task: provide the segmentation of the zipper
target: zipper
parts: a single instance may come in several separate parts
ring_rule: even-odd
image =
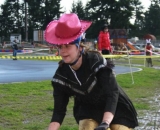
[[[69,66],[73,73],[75,77],[80,85],[81,86],[82,85],[76,74],[76,73],[70,66],[69,64]]]

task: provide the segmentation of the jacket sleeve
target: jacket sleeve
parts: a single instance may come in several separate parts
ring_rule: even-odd
[[[11,48],[14,49],[14,45],[12,43]]]
[[[53,87],[54,91],[53,89],[54,104],[53,114],[52,117],[51,122],[57,122],[61,124],[62,124],[64,118],[66,114],[66,109],[69,99],[69,94],[68,96],[65,92],[64,86],[61,85],[57,83],[52,82]]]
[[[105,95],[104,98],[105,96],[105,108],[104,112],[112,112],[110,113],[115,114],[116,109],[118,101],[119,93],[118,85],[114,76],[112,73],[112,70],[108,68],[109,69],[105,68],[102,68],[104,69],[99,70],[97,78],[98,78],[99,82],[100,86],[101,85]]]
[[[112,49],[110,41],[110,35],[108,31],[108,44],[110,52],[112,52]]]
[[[98,50],[100,50],[101,52],[102,48],[101,45],[102,47],[102,34],[100,32],[98,39]]]

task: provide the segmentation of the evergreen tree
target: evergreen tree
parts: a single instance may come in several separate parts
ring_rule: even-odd
[[[85,10],[83,4],[81,0],[78,0],[76,4],[73,0],[71,11],[72,13],[76,13],[79,17],[81,19],[85,19]]]
[[[23,0],[22,3],[19,3],[19,0],[6,0],[4,4],[1,5],[1,11],[2,9],[1,16],[1,20],[0,18],[2,28],[1,29],[0,33],[2,33],[6,36],[8,36],[12,33],[21,33],[23,39],[25,38],[24,33],[25,28],[24,26],[26,22],[26,15],[27,15],[27,23],[28,29],[29,39],[33,39],[33,30],[36,29],[45,30],[45,29],[49,22],[50,22],[54,19],[60,18],[59,17],[62,12],[60,11],[61,9],[60,4],[60,0]],[[25,2],[27,3],[27,10],[25,7]],[[27,14],[24,13],[27,11]]]
[[[69,12],[73,13],[77,13],[77,7],[76,9],[77,6],[75,1],[74,0],[71,7],[71,11]]]
[[[160,1],[158,0],[151,0],[151,4],[148,11],[145,13],[145,29],[146,33],[148,33],[152,34],[156,36],[160,36],[160,26],[159,22],[160,24],[160,18],[159,20],[160,14]]]
[[[87,37],[96,39],[103,24],[106,23],[109,25],[109,29],[131,29],[130,36],[141,36],[145,33],[151,33],[155,35],[159,35],[160,30],[160,24],[159,26],[160,21],[159,16],[160,18],[160,9],[158,0],[151,0],[152,3],[148,11],[143,16],[143,9],[144,9],[139,0],[92,0],[88,1],[84,7],[81,0],[79,0],[75,3],[73,0],[71,11],[72,12],[76,13],[79,17],[81,19],[92,21],[92,25],[87,31]],[[8,36],[12,33],[21,33],[24,40],[24,29],[25,29],[24,25],[26,20],[25,13],[25,2],[29,3],[28,4],[27,11],[27,20],[29,39],[33,39],[33,33],[34,29],[39,30],[45,30],[45,29],[49,22],[60,17],[61,12],[60,0],[23,0],[22,3],[19,3],[20,0],[6,0],[4,4],[1,5],[1,9],[2,11],[0,15],[0,20],[1,24],[0,25],[1,29],[0,30],[0,34]],[[135,24],[131,23],[130,20],[134,17],[135,19]]]
[[[2,9],[1,16],[1,31],[2,33],[5,37],[10,36],[11,33],[21,33],[21,18],[22,16],[21,11],[21,7],[19,3],[19,0],[14,1],[10,0],[6,0],[4,4],[1,5],[1,11]]]
[[[44,30],[48,24],[50,22],[54,19],[60,18],[59,17],[62,12],[60,11],[61,9],[60,4],[60,0],[31,0],[33,1],[28,0],[28,11],[29,19],[31,22],[30,24],[36,29],[40,29]]]
[[[133,8],[134,8],[134,12],[132,18],[135,19],[133,24],[135,25],[131,26],[130,25],[130,30],[131,30],[129,34],[129,35],[133,37],[136,36],[141,38],[144,34],[144,19],[145,21],[144,16],[144,7],[143,7],[141,2],[138,0],[134,0],[132,4]]]
[[[92,33],[94,32],[93,37],[96,37],[98,34],[101,28],[105,23],[108,24],[110,29],[129,29],[133,27],[134,27],[131,22],[130,20],[131,20],[134,14],[133,14],[135,10],[135,6],[132,5],[134,5],[138,6],[140,4],[139,2],[138,4],[139,0],[92,0],[88,2],[86,6],[87,15],[88,19],[92,20],[93,22],[93,24],[90,30],[91,30],[90,33]],[[138,2],[135,4],[134,3],[136,1]],[[90,34],[91,37],[92,34]]]
[[[28,11],[29,15],[28,18],[29,16],[29,31],[32,32],[35,30],[33,29],[40,30],[45,30],[47,25],[54,19],[58,19],[60,15],[63,12],[59,11],[61,10],[60,4],[60,0],[32,0],[34,1],[29,1],[28,3],[29,7]],[[32,35],[33,37],[33,32]]]
[[[116,29],[125,28],[127,29],[130,25],[130,19],[132,15],[133,8],[130,3],[133,0],[125,0],[121,1],[115,0],[92,0],[87,3],[86,8],[89,19],[90,19],[94,22],[93,23],[92,27],[91,32],[95,32],[94,37],[98,34],[101,28],[105,23],[108,24],[110,29]]]

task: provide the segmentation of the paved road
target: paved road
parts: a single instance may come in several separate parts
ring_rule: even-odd
[[[54,61],[48,61],[24,60],[19,60],[15,61],[10,59],[0,59],[0,83],[5,83],[20,82],[33,81],[50,80],[52,79],[52,77],[54,74],[58,65],[58,63]],[[116,74],[125,73],[130,73],[130,69],[129,67],[117,66],[114,68],[114,72],[115,70]],[[138,68],[132,68],[132,71],[140,71],[140,69]]]

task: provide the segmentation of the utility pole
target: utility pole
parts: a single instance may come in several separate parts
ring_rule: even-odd
[[[17,15],[16,13],[17,17],[17,25],[18,33],[20,33],[20,26],[19,13],[19,0],[17,0],[17,4],[16,2],[17,6]]]
[[[24,0],[25,4],[25,40],[27,43],[28,39],[28,5],[27,0]]]

